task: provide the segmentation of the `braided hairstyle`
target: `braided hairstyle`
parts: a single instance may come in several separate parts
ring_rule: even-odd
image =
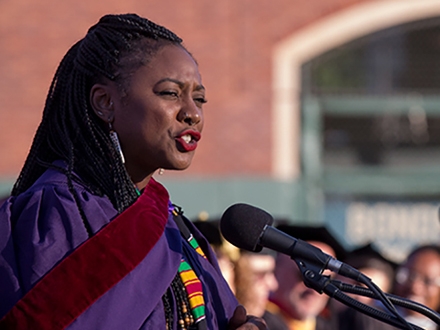
[[[137,199],[137,192],[109,136],[107,126],[94,113],[89,101],[91,87],[96,83],[108,79],[116,82],[123,92],[129,85],[129,72],[147,63],[161,47],[170,44],[181,45],[182,40],[169,30],[135,14],[104,15],[98,23],[90,28],[86,36],[71,47],[62,60],[55,74],[48,93],[41,122],[36,133],[28,156],[12,191],[12,195],[18,195],[30,187],[54,161],[60,159],[66,161],[67,167],[64,171],[68,179],[69,188],[76,201],[87,230],[90,230],[73,186],[73,172],[77,173],[92,191],[100,195],[106,195],[120,213]]]

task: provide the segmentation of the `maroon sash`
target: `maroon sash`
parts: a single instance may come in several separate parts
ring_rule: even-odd
[[[37,283],[0,321],[0,329],[56,329],[65,328],[79,316],[99,298],[122,279],[141,262],[155,245],[163,233],[168,217],[168,207],[169,195],[163,186],[151,179],[144,192],[135,203],[75,250],[58,264]]]

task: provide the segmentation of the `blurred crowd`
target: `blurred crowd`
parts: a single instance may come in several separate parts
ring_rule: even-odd
[[[217,254],[221,270],[240,303],[245,306],[249,314],[264,317],[270,330],[312,330],[331,329],[346,330],[350,329],[365,330],[395,329],[395,327],[359,312],[334,299],[330,299],[326,294],[321,294],[305,285],[297,263],[288,256],[264,249],[258,253],[243,251],[233,246],[223,239],[218,228],[218,221],[198,221],[194,223],[206,236]],[[348,252],[325,227],[294,226],[289,224],[281,224],[276,227],[290,235],[307,242],[319,248],[324,252],[357,269],[372,280],[383,292],[390,293],[423,305],[437,312],[440,312],[440,245],[422,245],[414,247],[403,262],[397,263],[385,258],[371,243]],[[427,330],[440,329],[431,319],[410,309],[396,306],[405,320]],[[357,294],[348,294],[351,298],[380,310],[385,310],[380,301]],[[362,285],[326,270],[323,274],[349,284]]]

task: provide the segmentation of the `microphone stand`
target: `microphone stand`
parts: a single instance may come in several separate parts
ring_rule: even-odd
[[[301,258],[295,258],[294,260],[297,264],[301,272],[305,285],[321,294],[323,293],[360,312],[400,329],[423,330],[423,329],[404,320],[394,307],[387,296],[374,284],[370,283],[362,283],[368,285],[369,293],[376,299],[380,299],[386,308],[389,309],[392,314],[377,309],[362,303],[345,294],[338,286],[340,286],[344,289],[347,289],[339,283],[334,283],[329,276],[322,275],[323,267]],[[368,279],[364,274],[361,279],[365,278]]]
[[[434,323],[440,324],[440,314],[433,310],[421,304],[414,301],[397,296],[389,293],[385,293],[389,300],[396,305],[412,310],[421,314],[431,319]],[[363,296],[371,298],[377,299],[376,296],[370,289],[356,285],[350,284],[335,280],[332,280],[332,283],[339,289],[344,292],[352,293]]]

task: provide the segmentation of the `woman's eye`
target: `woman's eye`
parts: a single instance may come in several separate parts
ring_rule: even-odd
[[[174,91],[162,91],[157,94],[164,96],[169,96],[178,97],[178,93]]]
[[[196,103],[203,104],[207,103],[207,100],[203,97],[196,97],[198,98],[194,98],[194,100]]]

